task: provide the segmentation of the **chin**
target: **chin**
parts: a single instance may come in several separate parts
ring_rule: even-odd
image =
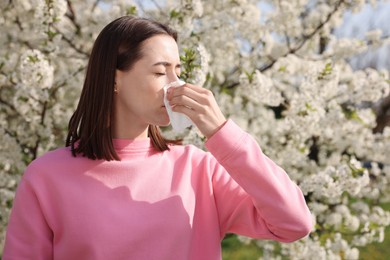
[[[156,122],[150,123],[153,125],[162,126],[160,127],[165,127],[170,125],[170,121],[168,117],[167,119],[155,121]]]
[[[169,121],[167,122],[166,122],[158,124],[159,126],[166,127],[170,125],[170,121]]]

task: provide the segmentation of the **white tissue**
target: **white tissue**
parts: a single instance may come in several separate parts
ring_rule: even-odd
[[[186,83],[183,81],[179,80],[167,84],[163,86],[164,94],[164,103],[168,113],[173,130],[177,132],[181,132],[191,125],[193,125],[192,121],[185,115],[181,113],[175,112],[173,112],[168,100],[167,99],[167,90],[172,87],[178,87],[183,85]]]

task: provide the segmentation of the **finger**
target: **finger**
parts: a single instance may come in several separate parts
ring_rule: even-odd
[[[204,94],[208,92],[209,90],[205,88],[195,85],[187,83],[184,85],[182,85],[193,90],[199,93],[203,93]]]
[[[173,99],[174,97],[183,96],[187,96],[199,103],[206,104],[210,103],[208,101],[211,95],[212,96],[213,96],[211,92],[211,91],[208,90],[197,86],[186,84],[186,85],[179,87],[176,88],[171,91],[171,94],[170,99]]]
[[[171,107],[178,106],[184,106],[196,111],[200,113],[200,112],[204,112],[204,108],[200,103],[193,99],[185,95],[179,95],[181,96],[176,96],[172,98],[169,102],[169,105],[170,103]]]
[[[210,105],[215,98],[213,92],[208,89],[195,85],[189,84],[187,84],[185,85],[187,90],[189,89],[193,91],[189,93],[197,93],[197,94],[199,97],[198,101],[204,103],[202,104]]]
[[[172,107],[172,111],[184,114],[185,115],[191,119],[193,122],[195,117],[198,113],[196,111],[189,107],[180,105],[177,105]]]

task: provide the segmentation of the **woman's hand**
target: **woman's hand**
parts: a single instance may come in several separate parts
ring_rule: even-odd
[[[209,138],[222,127],[226,120],[219,107],[214,97],[213,93],[209,90],[201,87],[186,83],[184,86],[169,88],[167,97],[174,112],[182,113],[189,117],[207,139]]]

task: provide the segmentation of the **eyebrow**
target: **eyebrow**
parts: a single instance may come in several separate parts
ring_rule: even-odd
[[[157,66],[162,65],[166,67],[168,67],[172,66],[172,64],[168,62],[164,61],[161,61],[156,63],[152,65],[155,66]],[[181,64],[178,64],[174,67],[178,68],[181,68]]]

